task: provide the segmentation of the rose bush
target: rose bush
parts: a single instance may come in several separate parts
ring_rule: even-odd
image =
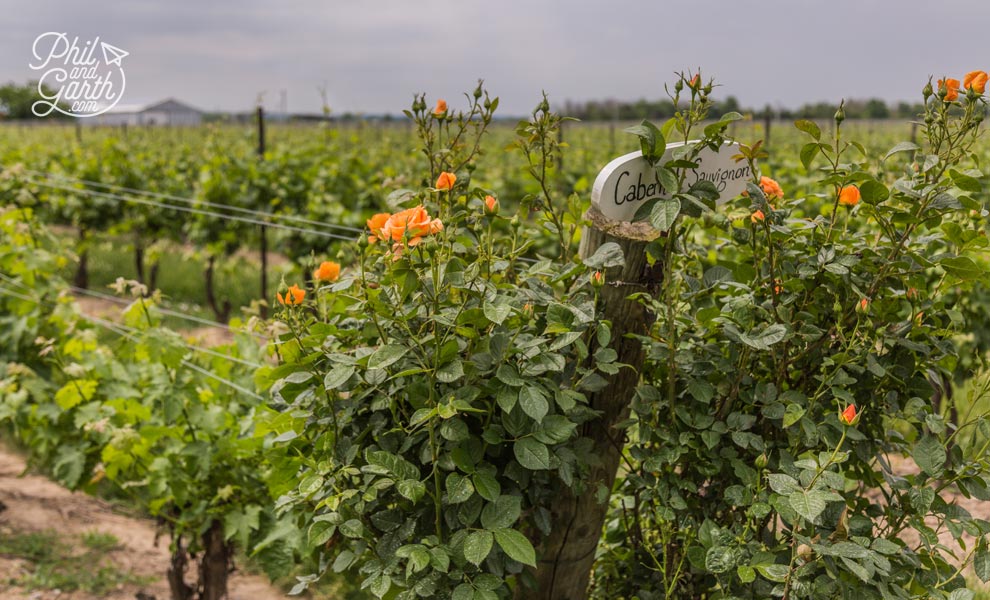
[[[957,421],[935,401],[933,386],[957,365],[952,335],[964,325],[944,294],[945,286],[964,287],[984,276],[981,185],[970,155],[986,101],[975,89],[954,97],[958,83],[926,88],[926,148],[901,143],[879,159],[842,134],[841,107],[829,135],[807,120],[796,125],[810,137],[800,157],[819,190],[809,197],[792,197],[757,166],[766,155],[759,143],[742,144],[739,156],[757,175],[745,195],[715,210],[716,192],[690,178],[701,145],[719,149],[727,120],[703,126],[712,86],[686,76],[672,88],[680,113],[663,127],[633,128],[673,198],[648,202],[638,213],[665,234],[647,246],[648,260],[661,277],[657,293],[629,290],[656,318],[635,335],[646,347],[646,361],[628,419],[619,424],[622,461],[614,488],[589,489],[585,477],[597,460],[581,433],[597,423],[586,399],[619,370],[609,322],[599,320],[598,291],[612,284],[622,256],[575,261],[573,206],[553,193],[553,125],[544,104],[518,130],[540,193],[524,199],[522,211],[505,220],[484,199],[498,195],[452,177],[402,196],[398,205],[440,216],[444,229],[412,246],[415,232],[402,231],[401,241],[382,229],[387,215],[369,221],[371,236],[402,245],[401,255],[380,244],[362,244],[362,256],[335,285],[314,288],[314,302],[282,310],[286,332],[275,347],[282,365],[268,373],[276,399],[271,417],[285,465],[279,506],[306,526],[316,568],[300,589],[330,570],[359,572],[363,586],[379,597],[529,598],[530,570],[539,573],[541,542],[551,536],[561,486],[611,503],[590,592],[596,597],[699,598],[968,597],[962,572],[973,565],[979,578],[990,579],[989,524],[953,505],[950,491],[989,499],[985,444],[960,448],[956,432],[970,430],[989,440],[990,424],[982,413]],[[444,153],[430,150],[431,182],[452,170],[471,140]],[[533,237],[541,229],[557,240],[555,261],[522,262],[529,247],[551,248]],[[448,123],[454,113],[430,120],[422,100],[412,110],[428,147],[436,122]],[[665,141],[700,138],[668,163],[659,162]],[[936,537],[942,530],[961,543],[954,550]],[[525,217],[544,215],[534,230]]]
[[[388,209],[371,217],[360,240],[311,272],[313,279],[280,286],[267,359],[246,339],[219,356],[201,353],[158,324],[154,298],[136,294],[122,324],[107,326],[109,341],[63,297],[63,284],[50,274],[60,259],[24,211],[5,211],[0,222],[2,353],[0,420],[32,449],[36,461],[73,488],[113,484],[170,525],[177,571],[192,549],[215,559],[240,544],[276,573],[286,573],[299,555],[307,561],[296,592],[332,572],[350,573],[377,598],[544,598],[546,579],[576,579],[583,598],[583,577],[548,542],[572,531],[561,519],[565,499],[589,498],[609,508],[595,558],[590,594],[598,598],[970,598],[964,574],[990,580],[989,523],[954,504],[954,494],[990,500],[990,420],[978,410],[959,412],[945,398],[951,375],[982,360],[957,335],[978,326],[979,307],[968,290],[987,276],[987,217],[981,171],[971,153],[986,108],[978,74],[925,86],[924,147],[902,142],[878,157],[845,134],[841,105],[829,132],[807,120],[795,124],[809,138],[798,154],[813,192],[799,195],[759,169],[766,152],[759,141],[740,145],[738,157],[755,175],[745,194],[716,207],[717,188],[693,175],[701,149],[718,150],[736,113],[706,123],[713,84],[687,73],[671,87],[677,115],[659,128],[648,123],[631,128],[671,197],[646,201],[638,214],[661,234],[645,246],[645,267],[635,283],[620,274],[635,260],[613,242],[576,258],[586,201],[562,193],[560,119],[545,100],[515,130],[529,182],[508,192],[478,186],[477,158],[498,101],[478,86],[461,112],[418,96],[409,112],[424,147],[417,185],[390,194]],[[594,404],[619,379],[632,380],[632,393],[608,416]],[[602,319],[616,298],[645,310],[634,327]],[[614,480],[600,477],[607,449],[620,461]],[[618,356],[632,345],[643,350],[637,371]],[[666,141],[690,142],[664,163]],[[227,568],[226,558],[202,567],[219,577]],[[972,384],[973,395],[990,394],[988,378]]]
[[[980,580],[990,579],[986,539],[990,523],[954,504],[955,494],[989,500],[986,440],[990,440],[990,421],[979,410],[959,415],[941,399],[959,359],[953,336],[968,329],[948,290],[966,290],[986,277],[986,209],[980,173],[970,151],[979,134],[986,98],[975,90],[955,96],[958,83],[950,79],[936,92],[926,85],[925,148],[906,142],[877,157],[843,135],[841,107],[828,134],[808,120],[795,124],[809,137],[800,158],[817,183],[814,195],[773,200],[764,181],[750,184],[748,196],[702,218],[680,217],[650,252],[665,264],[665,283],[658,298],[642,297],[659,319],[643,339],[651,348],[627,429],[626,461],[612,499],[613,511],[596,568],[594,597],[817,598],[970,598],[963,573],[972,567]],[[759,144],[743,145],[739,158],[756,166]],[[971,431],[980,442],[959,443]]]

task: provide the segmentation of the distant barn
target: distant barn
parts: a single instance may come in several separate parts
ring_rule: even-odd
[[[101,115],[83,120],[92,124],[118,126],[122,125],[135,126],[192,126],[202,124],[203,113],[194,107],[170,98],[159,102],[143,105],[118,105]]]

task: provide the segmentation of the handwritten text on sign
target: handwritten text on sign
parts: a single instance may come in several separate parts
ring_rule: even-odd
[[[592,191],[592,204],[607,218],[619,221],[631,221],[637,211],[646,201],[670,196],[657,177],[655,169],[643,158],[641,152],[637,151],[617,158],[608,163],[596,178]],[[751,168],[745,163],[737,163],[731,157],[739,152],[738,144],[724,144],[718,153],[703,148],[696,161],[699,167],[688,171],[685,181],[685,188],[702,179],[711,181],[719,191],[718,204],[726,202],[740,194],[752,178]],[[660,164],[671,160],[673,151],[683,146],[682,142],[668,145]]]

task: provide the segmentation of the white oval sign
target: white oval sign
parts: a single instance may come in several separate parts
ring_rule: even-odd
[[[654,169],[642,156],[641,150],[616,158],[606,165],[596,178],[592,191],[592,204],[608,219],[630,222],[639,208],[648,200],[669,197],[659,180]],[[752,181],[752,171],[746,162],[737,163],[730,157],[739,152],[738,143],[726,143],[718,153],[704,148],[697,157],[698,167],[689,171],[685,183],[689,186],[699,179],[710,180],[719,191],[718,204],[725,203],[745,190],[747,181]],[[667,145],[661,163],[671,160],[673,151],[684,146],[684,141]]]

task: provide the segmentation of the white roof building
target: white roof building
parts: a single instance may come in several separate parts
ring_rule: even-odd
[[[197,109],[174,99],[170,98],[165,100],[149,104],[140,105],[136,104],[121,104],[114,107],[105,113],[91,118],[83,119],[87,124],[116,126],[123,125],[146,126],[188,126],[201,124],[203,113]]]

